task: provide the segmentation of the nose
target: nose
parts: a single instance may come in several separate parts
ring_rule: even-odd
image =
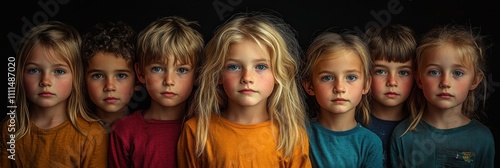
[[[175,76],[174,72],[166,72],[165,78],[163,82],[163,85],[166,86],[174,86],[175,81],[174,80],[174,74]]]
[[[338,94],[346,93],[345,92],[345,86],[344,88],[343,84],[341,80],[335,80],[334,84],[333,93]]]
[[[51,78],[50,74],[46,73],[42,73],[42,75],[41,79],[39,83],[39,86],[44,87],[48,87],[52,85]]]
[[[449,88],[451,87],[449,77],[450,79],[450,75],[445,73],[443,73],[442,77],[441,75],[441,80],[439,86],[441,88]]]
[[[253,79],[253,75],[254,75],[252,70],[249,70],[245,68],[242,73],[243,73],[243,75],[241,79],[241,83],[246,84],[252,84],[254,83]]]
[[[113,79],[108,78],[106,81],[104,88],[104,91],[107,92],[112,91],[116,91],[116,87],[114,83]]]
[[[397,87],[397,85],[396,74],[389,74],[388,77],[386,85],[390,87]]]

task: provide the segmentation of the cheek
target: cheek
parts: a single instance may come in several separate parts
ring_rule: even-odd
[[[413,78],[408,78],[410,79],[406,79],[402,80],[400,86],[401,84],[400,88],[401,86],[403,90],[406,91],[411,91],[412,88],[414,84],[414,82]]]
[[[35,93],[35,92],[38,87],[39,82],[36,81],[38,80],[34,77],[25,77],[24,79],[23,77],[24,86],[26,94],[30,95]]]
[[[371,86],[371,88],[370,88],[373,93],[376,93],[383,92],[383,90],[386,86],[386,83],[384,79],[378,78],[373,78]]]
[[[102,85],[96,82],[87,82],[87,87],[88,93],[91,99],[95,99],[99,94],[103,92],[103,88]]]
[[[333,94],[333,88],[327,85],[321,85],[313,84],[313,85],[315,96],[318,100],[329,99],[330,95]]]

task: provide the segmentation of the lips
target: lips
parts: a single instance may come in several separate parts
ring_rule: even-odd
[[[447,98],[446,99],[454,97],[454,96],[448,93],[441,93],[436,96],[443,98]]]
[[[390,98],[394,98],[398,96],[400,94],[398,94],[394,92],[388,92],[384,94],[386,96]]]
[[[114,102],[118,101],[118,99],[114,97],[108,97],[103,100],[107,103],[116,103]]]
[[[337,99],[333,99],[332,102],[340,103],[345,102],[349,101],[348,100],[341,98],[335,98]]]
[[[254,90],[250,89],[242,89],[244,90],[240,90],[239,92],[245,94],[250,94],[256,92]]]
[[[38,94],[40,97],[49,97],[54,95],[56,95],[50,92],[43,92]]]
[[[176,94],[172,92],[165,92],[161,93],[163,96],[168,97],[172,97],[176,96]]]

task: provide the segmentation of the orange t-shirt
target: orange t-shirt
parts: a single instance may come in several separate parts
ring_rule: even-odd
[[[21,138],[15,141],[15,147],[7,143],[12,140],[10,138],[11,133],[8,130],[8,120],[4,120],[2,124],[1,137],[0,167],[78,167],[107,167],[108,135],[102,126],[97,122],[88,122],[78,117],[77,122],[81,128],[87,135],[80,133],[68,120],[53,128],[47,129],[41,129],[37,127],[32,123],[30,132]],[[15,160],[9,159],[9,155],[13,155],[6,149],[11,149],[12,146],[15,151]]]
[[[210,122],[208,137],[205,150],[200,158],[197,158],[195,152],[195,143],[197,119],[196,117],[189,119],[185,124],[178,143],[178,166],[181,167],[273,167],[296,167],[298,168],[311,167],[309,156],[309,146],[306,133],[304,129],[304,139],[303,144],[298,145],[294,148],[293,155],[289,158],[284,158],[282,152],[277,150],[278,129],[277,124],[271,124],[271,121],[268,121],[252,125],[243,125],[235,123],[218,116],[212,116]]]

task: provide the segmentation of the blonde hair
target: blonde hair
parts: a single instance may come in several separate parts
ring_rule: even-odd
[[[213,37],[208,43],[205,49],[206,58],[201,70],[200,78],[198,78],[199,85],[199,89],[196,93],[189,114],[198,116],[198,121],[196,133],[196,153],[199,157],[203,153],[206,143],[209,127],[209,123],[211,115],[221,115],[221,111],[227,106],[227,96],[219,84],[219,80],[223,66],[231,44],[244,40],[251,40],[261,45],[263,49],[267,49],[270,54],[272,71],[277,82],[274,87],[273,92],[268,99],[267,106],[270,116],[271,123],[278,122],[278,143],[277,150],[282,150],[285,157],[291,156],[294,146],[302,143],[304,136],[302,134],[305,127],[305,122],[304,103],[299,91],[297,77],[300,54],[300,48],[295,37],[295,33],[289,24],[285,24],[283,20],[273,15],[260,12],[254,12],[250,13],[237,13],[218,29]]]
[[[18,50],[16,80],[18,82],[16,86],[16,96],[17,94],[16,103],[18,107],[16,126],[18,128],[15,134],[17,139],[19,139],[30,132],[30,124],[29,120],[30,116],[29,111],[30,102],[26,96],[23,75],[25,71],[25,64],[33,53],[32,53],[35,46],[41,46],[46,48],[52,50],[54,54],[48,54],[55,58],[50,58],[62,60],[68,65],[72,72],[73,78],[71,93],[68,99],[67,108],[67,114],[70,121],[75,128],[82,133],[86,135],[76,122],[78,116],[88,121],[95,121],[97,120],[89,116],[87,105],[82,88],[83,80],[83,68],[80,53],[81,38],[78,31],[74,28],[61,22],[55,21],[48,21],[50,22],[43,23],[31,29],[26,35]]]
[[[335,52],[343,50],[352,51],[358,55],[363,65],[363,69],[362,74],[364,77],[364,88],[367,89],[371,86],[367,85],[371,77],[370,72],[372,65],[372,63],[368,49],[364,41],[360,37],[353,34],[343,33],[345,34],[340,34],[327,31],[317,36],[310,45],[307,51],[306,55],[305,66],[303,69],[302,77],[304,82],[311,82],[312,72],[317,65],[323,58],[323,57]],[[362,96],[361,102],[357,106],[356,111],[356,115],[362,115],[363,119],[362,124],[364,125],[368,124],[370,118],[369,113],[369,105],[367,96],[368,94]],[[309,112],[312,117],[316,117],[319,112],[319,105],[316,100],[314,103],[309,111]]]
[[[474,69],[474,79],[480,75],[484,75],[486,66],[483,46],[481,41],[482,37],[463,26],[457,25],[444,25],[432,29],[425,34],[420,41],[417,47],[416,61],[414,66],[419,71],[419,64],[425,55],[426,52],[437,47],[445,45],[449,45],[453,46],[464,64],[471,65]],[[403,134],[403,136],[406,132],[416,130],[416,127],[421,120],[424,112],[427,107],[427,102],[421,89],[418,89],[416,93],[412,97],[410,105],[411,114],[410,116],[412,121],[409,127]],[[469,90],[467,97],[464,102],[462,108],[462,114],[470,118],[479,118],[475,112],[475,94],[480,94],[480,91],[483,90],[483,100],[485,101],[487,84],[485,80],[481,80],[483,86],[479,85],[475,90]],[[483,101],[482,107],[484,108],[485,102]]]
[[[138,40],[136,48],[137,54],[137,62],[141,70],[143,70],[145,65],[159,62],[166,61],[169,56],[174,57],[174,61],[179,61],[184,64],[189,64],[196,68],[198,66],[201,59],[199,58],[202,54],[204,45],[203,37],[200,32],[195,27],[199,25],[194,21],[190,21],[178,16],[168,16],[155,20],[139,33],[137,38]]]

